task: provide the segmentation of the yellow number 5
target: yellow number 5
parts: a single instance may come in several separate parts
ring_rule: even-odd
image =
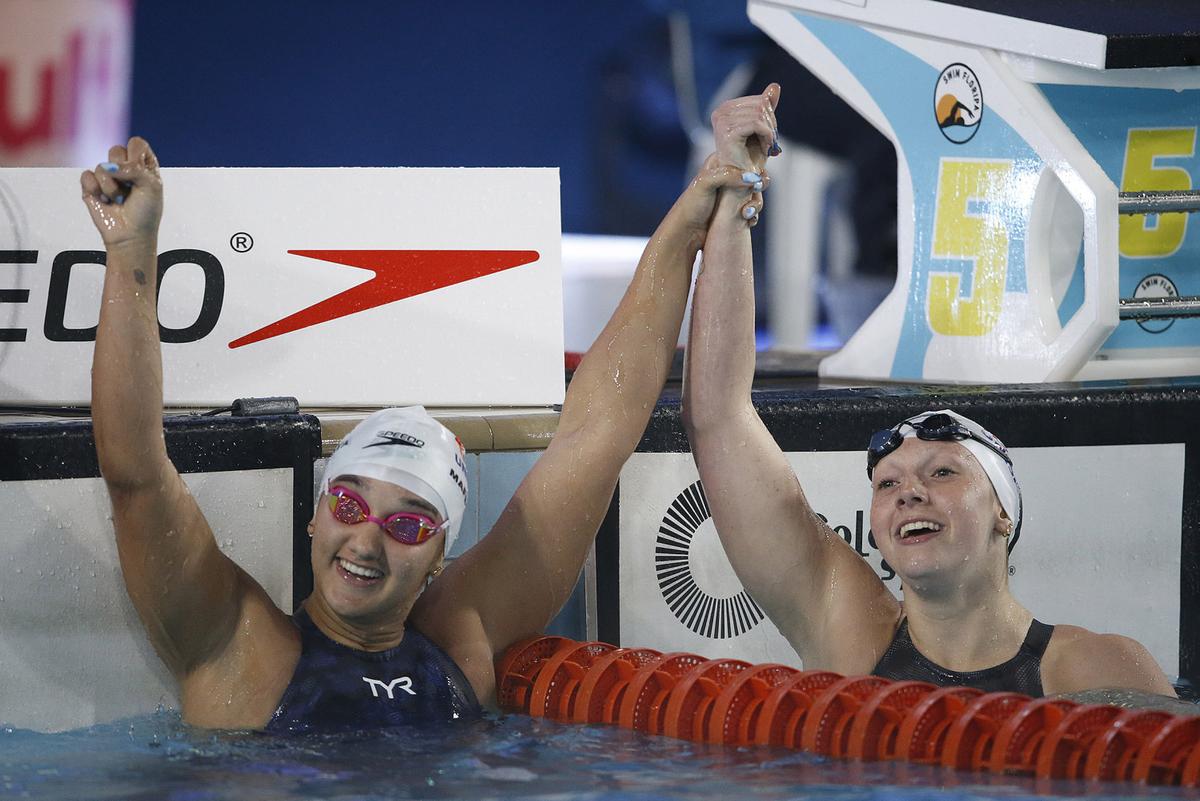
[[[1190,173],[1184,168],[1155,166],[1158,157],[1191,157],[1195,151],[1196,127],[1164,129],[1130,129],[1128,135],[1120,191],[1190,190],[1192,186]],[[1128,257],[1145,257],[1168,256],[1178,250],[1186,233],[1188,215],[1181,212],[1155,215],[1122,215],[1119,219],[1119,248],[1121,255]],[[1157,224],[1150,225],[1153,218]]]
[[[1012,191],[1010,179],[1013,168],[1012,161],[981,161],[943,160],[940,166],[931,256],[941,259],[961,259],[973,262],[973,279],[969,297],[961,297],[962,276],[957,273],[934,273],[930,279],[928,320],[935,333],[954,336],[982,336],[991,331],[1000,317],[1008,260],[1009,238],[1001,206],[1007,194]],[[983,201],[992,204],[982,214],[969,212],[968,205],[973,201]]]

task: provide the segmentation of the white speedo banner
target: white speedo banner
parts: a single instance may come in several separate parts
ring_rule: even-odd
[[[427,168],[165,169],[165,208],[159,240],[159,316],[164,368],[164,393],[167,406],[224,406],[238,397],[293,395],[305,406],[364,406],[421,403],[432,406],[545,406],[561,402],[564,394],[559,189],[557,169]],[[80,199],[78,169],[0,169],[0,403],[86,404],[103,274],[104,247]]]
[[[1024,492],[1025,513],[1021,537],[1010,558],[1010,586],[1018,600],[1043,622],[1077,624],[1096,631],[1124,634],[1143,643],[1170,677],[1179,674],[1180,578],[1184,463],[1184,444],[1019,448],[1010,451]],[[696,470],[690,453],[635,453],[622,471],[620,482],[620,639],[622,646],[688,651],[708,656],[801,665],[793,649],[747,595],[731,569],[700,493]],[[870,486],[866,478],[863,451],[787,454],[813,508],[872,565],[899,596],[899,581],[883,564],[870,532]]]

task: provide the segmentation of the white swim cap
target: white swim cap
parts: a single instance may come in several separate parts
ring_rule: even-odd
[[[368,416],[344,437],[326,464],[321,483],[321,493],[327,492],[332,481],[341,475],[353,475],[376,479],[394,484],[419,496],[433,505],[448,523],[445,528],[444,553],[448,554],[461,527],[466,506],[467,482],[464,447],[457,437],[420,406],[382,409]]]
[[[970,435],[965,437],[959,436],[932,437],[932,439],[953,441],[967,449],[981,466],[989,479],[1004,510],[1014,525],[1008,544],[1010,553],[1020,535],[1023,512],[1021,493],[1007,449],[998,438],[978,423],[952,410],[944,409],[919,414],[907,419],[895,427],[906,439],[919,436],[914,426],[920,427],[927,419],[936,415],[944,415],[950,418]]]

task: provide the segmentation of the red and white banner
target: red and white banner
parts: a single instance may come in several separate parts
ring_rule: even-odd
[[[167,406],[224,406],[237,397],[293,395],[305,406],[370,406],[417,403],[433,406],[543,406],[561,403],[564,392],[559,183],[556,169],[321,168],[317,169],[169,169],[164,169],[165,209],[159,240],[159,315]],[[0,288],[0,403],[86,404],[103,275],[104,248],[81,201],[76,169],[7,169],[0,174]]]
[[[96,162],[112,143],[127,139],[129,89],[131,81],[132,0],[0,0],[0,166],[27,166],[81,165]]]

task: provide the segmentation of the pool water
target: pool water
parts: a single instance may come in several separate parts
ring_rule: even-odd
[[[750,801],[757,799],[809,799],[835,801],[1022,799],[1038,797],[1111,799],[1196,797],[1195,791],[1116,784],[1045,782],[1019,777],[997,777],[894,763],[854,763],[772,748],[724,748],[647,735],[610,726],[569,725],[514,715],[436,729],[401,729],[332,735],[274,736],[250,733],[216,733],[186,726],[174,711],[161,711],[152,715],[65,733],[42,734],[24,730],[0,729],[0,799],[163,801],[287,801],[298,799],[597,799],[698,799]]]

